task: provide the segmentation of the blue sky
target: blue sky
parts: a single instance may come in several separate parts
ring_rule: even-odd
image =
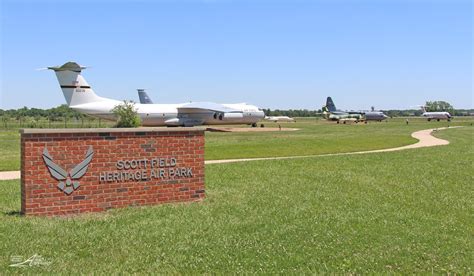
[[[320,109],[327,96],[332,96],[339,109],[369,109],[372,105],[379,109],[407,109],[430,100],[446,100],[458,108],[473,108],[473,86],[472,3],[468,0],[413,0],[261,1],[221,1],[217,0],[189,1],[47,1],[1,0],[1,94],[0,109],[23,107],[49,108],[66,103],[53,73],[34,69],[74,61],[92,67],[82,73],[98,95],[112,98],[138,100],[135,88],[145,88],[156,103],[175,103],[189,101],[211,101],[223,103],[245,102],[272,109]]]

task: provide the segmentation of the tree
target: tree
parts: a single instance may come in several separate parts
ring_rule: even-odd
[[[426,111],[431,112],[442,111],[446,111],[452,113],[453,113],[454,109],[452,105],[447,102],[443,101],[427,101],[425,105],[425,107]]]
[[[124,103],[122,104],[116,105],[112,110],[112,111],[117,118],[117,122],[116,127],[122,128],[131,127],[138,127],[140,124],[140,119],[138,115],[137,110],[134,105],[135,103],[132,101],[124,101]]]

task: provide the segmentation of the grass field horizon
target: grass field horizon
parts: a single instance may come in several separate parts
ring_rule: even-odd
[[[0,270],[9,273],[217,273],[440,273],[472,274],[474,242],[472,238],[473,212],[472,172],[474,161],[473,128],[469,126],[436,132],[435,136],[451,141],[450,145],[386,153],[263,161],[206,166],[206,199],[200,203],[163,205],[151,207],[114,210],[104,213],[62,218],[39,218],[19,216],[20,204],[19,180],[0,181]],[[47,266],[20,268],[9,267],[12,256],[30,257],[35,254],[40,255],[52,263]],[[412,124],[404,131],[394,125],[393,132],[405,133],[428,128],[426,123]],[[338,129],[366,129],[365,126],[331,126]]]

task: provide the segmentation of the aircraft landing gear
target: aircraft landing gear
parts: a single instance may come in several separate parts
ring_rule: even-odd
[[[252,123],[251,127],[257,127],[257,123]]]
[[[437,119],[438,123],[440,120],[441,119]]]

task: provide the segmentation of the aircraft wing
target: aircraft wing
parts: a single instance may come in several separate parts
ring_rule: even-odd
[[[221,104],[214,103],[208,102],[195,102],[197,103],[193,103],[185,104],[180,107],[178,107],[178,111],[190,113],[196,112],[209,111],[225,113],[242,113],[242,111],[240,110],[228,107]]]

